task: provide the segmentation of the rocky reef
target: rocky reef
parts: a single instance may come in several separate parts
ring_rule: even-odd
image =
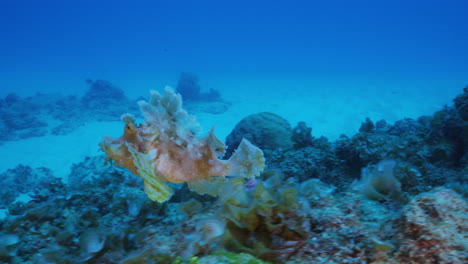
[[[135,105],[135,102],[127,98],[121,89],[104,80],[85,80],[90,89],[81,97],[74,95],[44,94],[40,93],[26,97],[21,97],[13,93],[9,94],[4,98],[0,99],[0,141],[15,140],[23,139],[31,137],[42,136],[49,134],[58,135],[68,134],[80,126],[88,122],[97,121],[114,121],[119,120],[122,111],[134,113],[138,110]]]
[[[234,185],[229,194],[221,196],[218,200],[205,200],[198,195],[175,202],[187,190],[176,189],[173,199],[165,203],[156,203],[149,200],[141,187],[142,181],[129,173],[114,166],[103,165],[104,156],[87,159],[73,166],[69,185],[62,184],[59,179],[33,188],[30,202],[12,201],[8,206],[8,215],[0,221],[0,245],[4,250],[0,252],[0,260],[4,263],[141,263],[147,261],[161,263],[208,263],[226,254],[234,258],[235,254],[222,252],[248,253],[244,257],[262,264],[252,256],[274,263],[341,263],[345,262],[392,263],[421,263],[425,259],[433,259],[441,263],[462,263],[466,261],[466,238],[468,207],[465,199],[453,190],[442,187],[410,197],[408,201],[368,199],[362,192],[350,189],[339,193],[334,186],[312,179],[299,183],[277,171],[266,171],[255,182],[249,181]]]
[[[184,99],[184,101],[188,102],[199,101],[213,101],[220,100],[221,96],[220,92],[215,89],[211,89],[207,92],[202,92],[202,87],[200,86],[198,77],[191,73],[186,72],[182,72],[177,83],[176,92],[180,94]]]
[[[311,135],[311,128],[304,123],[298,124],[290,133],[283,136],[293,141],[293,146],[286,149],[283,143],[275,146],[269,146],[265,152],[267,167],[281,170],[289,177],[293,177],[302,182],[310,178],[317,178],[342,190],[346,189],[350,183],[361,176],[362,169],[370,165],[375,165],[384,160],[396,160],[394,169],[395,177],[402,183],[401,187],[404,192],[414,194],[429,190],[434,187],[453,183],[462,185],[467,183],[468,151],[467,139],[468,123],[462,118],[465,114],[466,108],[463,103],[468,99],[468,89],[465,88],[463,93],[454,100],[454,106],[447,106],[430,116],[423,116],[416,119],[405,118],[389,125],[384,119],[376,122],[367,119],[363,122],[358,133],[350,137],[343,135],[334,142],[329,142],[325,137],[316,138]],[[233,132],[239,137],[252,137],[259,122],[243,129],[244,133]],[[262,142],[276,142],[277,138],[262,134]]]
[[[173,194],[166,202],[160,203],[149,200],[143,188],[144,180],[134,176],[130,164],[116,158],[116,163],[131,170],[105,164],[105,156],[89,157],[72,167],[67,185],[46,168],[15,167],[2,173],[0,194],[2,201],[0,208],[7,214],[0,222],[0,263],[282,263],[468,263],[468,224],[467,185],[468,179],[466,110],[468,89],[464,89],[463,94],[455,98],[454,106],[448,106],[430,116],[401,120],[392,124],[382,121],[364,120],[360,130],[352,137],[343,136],[335,142],[312,135],[310,124],[301,123],[293,128],[284,118],[262,113],[253,117],[266,122],[242,122],[236,127],[233,138],[247,138],[265,149],[266,167],[258,177],[226,177],[221,181],[211,182],[222,192],[202,194],[193,193],[185,184],[164,183],[172,188]],[[134,155],[147,154],[144,150],[149,141],[143,141],[151,124],[137,124],[128,116],[123,120],[134,129],[142,129],[140,134],[130,133],[113,143],[118,155],[132,147]],[[183,134],[184,130],[168,125],[161,134],[174,132],[172,140],[187,147],[178,136],[184,135],[193,141],[195,134]],[[279,140],[277,134],[261,131],[280,124],[278,130],[284,141]],[[236,140],[230,140],[229,148],[240,148]],[[165,109],[178,109],[169,99]],[[153,99],[152,109],[158,105]]]
[[[4,141],[19,140],[34,137],[38,137],[50,134],[55,135],[69,134],[77,128],[87,123],[95,121],[118,121],[123,113],[130,113],[138,116],[137,100],[129,99],[121,88],[105,80],[96,80],[86,79],[86,84],[88,88],[83,96],[39,93],[31,96],[21,97],[13,92],[0,99],[0,144]],[[199,113],[220,114],[228,110],[231,103],[221,97],[219,91],[212,89],[207,92],[202,92],[196,76],[189,73],[182,73],[177,85],[177,89],[187,103],[186,108],[191,112]]]
[[[191,73],[187,72],[182,72],[179,77],[177,82],[175,91],[180,94],[186,104],[185,106],[189,112],[203,112],[213,114],[221,114],[227,111],[231,105],[231,103],[222,97],[220,91],[212,88],[206,92],[199,83],[199,80],[197,76]]]

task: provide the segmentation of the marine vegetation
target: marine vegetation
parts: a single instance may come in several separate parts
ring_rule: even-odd
[[[144,180],[145,191],[150,199],[163,202],[169,199],[173,193],[173,189],[166,183],[188,183],[189,188],[201,194],[217,194],[216,186],[221,182],[224,176],[233,176],[249,178],[255,177],[263,170],[264,164],[263,152],[244,138],[237,149],[228,160],[219,160],[225,153],[225,145],[215,136],[213,128],[204,138],[199,136],[201,128],[194,116],[189,115],[182,107],[182,100],[180,95],[175,93],[171,88],[166,87],[164,95],[152,90],[149,102],[139,101],[139,105],[146,122],[141,124],[137,124],[135,118],[128,114],[122,116],[122,120],[125,124],[124,133],[120,138],[114,139],[106,136],[100,144],[101,149],[114,161],[120,166],[126,168]]]

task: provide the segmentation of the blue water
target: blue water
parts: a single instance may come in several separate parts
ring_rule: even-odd
[[[254,79],[265,85],[273,80],[320,80],[325,83],[320,89],[326,89],[339,83],[355,82],[358,87],[371,83],[372,89],[383,89],[390,86],[420,91],[426,96],[444,96],[448,101],[468,83],[468,39],[467,1],[336,1],[160,1],[18,1],[2,1],[0,11],[0,71],[1,95],[13,91],[22,94],[29,94],[39,91],[60,91],[66,93],[84,92],[87,87],[83,80],[88,78],[109,80],[127,90],[130,95],[146,95],[148,89],[160,88],[165,85],[174,85],[181,70],[198,74],[206,85],[222,89],[232,83],[248,82]],[[307,87],[296,89],[319,89]]]

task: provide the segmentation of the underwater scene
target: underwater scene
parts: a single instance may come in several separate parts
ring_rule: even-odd
[[[224,264],[301,263],[468,264],[468,2],[463,0],[326,1],[304,0],[251,1],[125,0],[36,1],[0,1],[0,263],[49,264],[97,263],[102,264]]]

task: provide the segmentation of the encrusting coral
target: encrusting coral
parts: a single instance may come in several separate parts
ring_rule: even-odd
[[[194,116],[189,115],[182,107],[182,99],[180,95],[175,93],[172,88],[166,87],[164,95],[152,90],[149,102],[143,101],[139,102],[140,109],[147,122],[137,125],[134,116],[127,114],[123,115],[121,119],[126,123],[123,135],[116,139],[105,137],[100,146],[110,159],[114,161],[120,166],[126,168],[143,179],[145,191],[150,199],[163,202],[169,199],[174,192],[167,182],[176,183],[187,182],[191,190],[204,194],[216,195],[216,187],[221,182],[223,176],[254,177],[262,171],[264,166],[263,152],[248,141],[244,139],[231,157],[227,160],[219,160],[225,154],[225,146],[215,135],[213,129],[204,137],[198,137],[201,128]]]

